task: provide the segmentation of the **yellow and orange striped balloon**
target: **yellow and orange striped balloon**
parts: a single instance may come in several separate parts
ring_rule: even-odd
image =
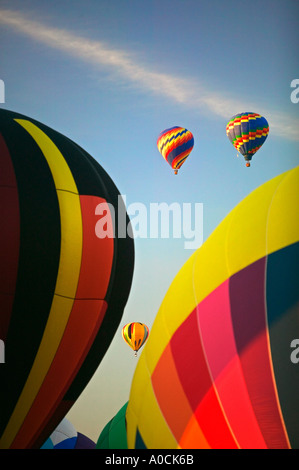
[[[149,334],[149,328],[145,324],[138,322],[133,322],[125,325],[122,329],[122,335],[124,340],[135,352],[136,357],[138,350],[143,346],[147,339]]]

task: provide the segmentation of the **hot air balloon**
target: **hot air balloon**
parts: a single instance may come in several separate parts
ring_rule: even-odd
[[[299,166],[273,178],[252,192],[231,211],[205,242],[187,261],[174,279],[162,303],[154,321],[149,339],[137,364],[132,383],[126,414],[128,448],[171,449],[224,448],[228,449],[299,448],[299,367],[292,358],[294,339],[299,337],[299,221],[298,217],[299,195]]]
[[[75,428],[71,422],[67,418],[63,418],[62,422],[59,424],[41,448],[42,449],[46,449],[50,448],[55,449],[74,449],[77,441],[78,434]]]
[[[51,435],[43,445],[40,449],[94,449],[96,445],[92,440],[83,434],[78,432],[73,425],[68,419],[64,418]]]
[[[139,349],[143,346],[147,339],[149,334],[149,329],[145,324],[137,322],[133,322],[125,325],[122,329],[122,335],[124,340],[135,352],[136,357]]]
[[[5,364],[0,365],[0,401],[1,405],[0,448],[40,448],[69,410],[91,378],[107,350],[118,327],[130,291],[134,265],[134,242],[130,235],[118,238],[118,221],[115,219],[115,231],[111,237],[97,237],[95,227],[100,219],[97,210],[100,204],[105,220],[112,219],[111,208],[124,211],[127,224],[129,221],[120,194],[113,181],[97,161],[70,139],[31,118],[1,108],[0,113],[0,294],[0,337],[5,345]]]
[[[126,422],[126,412],[128,401],[118,412],[106,425],[102,431],[97,441],[96,445],[96,449],[128,449],[127,445]]]
[[[165,130],[161,132],[157,140],[157,146],[159,151],[163,157],[174,170],[174,173],[177,174],[179,169],[186,160],[191,152],[193,148],[194,144],[194,139],[192,133],[188,130],[181,127],[176,126]]]
[[[246,162],[246,166],[250,168],[250,161],[252,157],[261,147],[265,141],[269,133],[269,126],[267,120],[259,114],[251,112],[247,112],[243,113],[239,113],[231,118],[226,127],[226,132],[230,141],[238,151],[243,155]]]

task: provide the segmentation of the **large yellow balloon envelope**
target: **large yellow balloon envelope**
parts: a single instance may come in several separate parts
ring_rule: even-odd
[[[128,345],[135,351],[135,357],[139,349],[143,346],[147,339],[149,334],[149,329],[145,324],[138,322],[132,322],[124,326],[122,330],[122,334],[123,338]]]
[[[294,346],[299,330],[299,191],[299,166],[274,178],[252,192],[227,216],[206,241],[191,257],[178,273],[164,299],[151,329],[151,335],[138,362],[132,384],[126,416],[128,448],[299,448],[299,371]]]

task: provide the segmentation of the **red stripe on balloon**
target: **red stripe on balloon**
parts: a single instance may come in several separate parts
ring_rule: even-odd
[[[228,430],[227,422],[224,418],[222,407],[219,407],[219,402],[215,407],[215,390],[212,386],[200,402],[196,411],[195,416],[211,448],[218,449],[234,449],[238,448],[237,444],[232,434]]]
[[[2,135],[0,133],[0,152],[1,156],[0,163],[0,220],[2,220],[0,234],[0,256],[1,262],[0,281],[1,314],[0,319],[0,339],[5,341],[13,305],[17,277],[20,242],[20,219],[18,193],[17,184],[13,166],[8,148]]]
[[[75,300],[73,306],[70,318],[63,337],[50,368],[30,410],[11,447],[12,448],[33,448],[36,439],[61,401],[80,368],[101,325],[107,309],[107,303],[103,300]]]
[[[113,250],[114,242],[113,238],[98,239],[95,234],[95,208],[103,199],[93,196],[80,196],[82,214],[83,236],[82,258],[81,267],[76,296],[64,334],[50,368],[28,414],[13,443],[11,448],[30,448],[34,443],[36,438],[68,389],[80,368],[92,344],[106,313],[107,305],[104,299],[110,278],[113,259]]]
[[[204,348],[207,361],[219,399],[223,408],[223,412],[228,422],[232,432],[241,448],[265,448],[266,445],[258,425],[247,389],[247,385],[243,375],[240,361],[237,350],[231,317],[229,287],[229,279],[219,286],[197,306],[197,311]]]
[[[215,391],[203,348],[199,328],[196,308],[178,329],[174,334],[171,340],[171,348],[178,374],[183,388],[192,409],[198,419],[198,423],[211,447],[220,448],[225,442],[228,447],[232,448],[236,447],[236,443],[231,435],[231,431],[223,414],[220,403]],[[212,412],[215,419],[213,428],[211,431],[210,416]],[[209,400],[204,400],[209,394]]]
[[[58,425],[66,415],[74,403],[74,400],[61,400],[57,407],[45,424],[42,428],[41,432],[36,437],[34,441],[34,446],[31,446],[32,449],[40,449]]]
[[[151,381],[156,398],[165,420],[178,443],[185,430],[186,425],[191,418],[193,412],[186,396],[180,380],[178,376],[171,350],[170,344],[168,343],[159,360],[151,377]]]
[[[275,380],[272,370],[272,361],[268,337],[268,326],[266,320],[265,280],[266,270],[266,259],[262,258],[231,277],[229,284],[231,312],[235,338],[243,374],[252,406],[258,423],[265,441],[268,448],[289,448],[286,437],[277,398]]]
[[[113,221],[108,204],[104,199],[94,196],[80,196],[81,207],[83,220],[83,248],[80,277],[76,295],[76,298],[89,298],[104,299],[106,294],[110,279],[114,253],[114,238],[110,237],[102,238],[98,238],[96,234],[95,227],[99,217],[95,214],[97,206],[101,204],[103,211],[106,210],[106,217],[109,221],[110,226],[113,226]]]

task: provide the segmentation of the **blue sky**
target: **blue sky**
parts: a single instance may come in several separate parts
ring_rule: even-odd
[[[5,82],[5,102],[0,106],[25,114],[46,124],[71,138],[97,159],[113,179],[129,205],[138,201],[148,207],[153,202],[203,204],[203,235],[204,241],[234,206],[259,185],[298,164],[299,130],[299,105],[291,102],[291,80],[298,78],[299,4],[296,0],[253,0],[249,2],[213,0],[116,0],[54,1],[0,0],[0,78]],[[143,321],[151,327],[160,304],[173,278],[193,251],[185,249],[183,239],[137,239],[135,240],[136,262],[132,288],[121,326],[130,321]],[[69,414],[69,418],[79,430],[96,439],[104,426],[128,399],[136,359],[122,339],[119,328],[110,348],[91,382]],[[230,116],[243,111],[259,112],[269,121],[270,133],[263,147],[253,158],[251,168],[246,168],[243,157],[236,158],[236,151],[227,138],[225,128]],[[188,128],[194,134],[195,146],[190,156],[176,177],[157,150],[156,140],[162,130],[176,125]]]

